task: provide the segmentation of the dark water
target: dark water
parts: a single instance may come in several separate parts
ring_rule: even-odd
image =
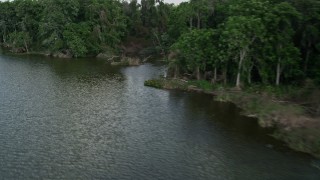
[[[164,71],[162,66],[148,64],[138,67],[116,68],[98,60],[57,60],[40,57],[12,57],[0,55],[0,179],[129,179],[292,179],[320,179],[320,170],[312,166],[314,158],[281,148],[280,143],[273,140],[261,129],[257,127],[255,120],[242,117],[234,106],[230,104],[213,102],[211,96],[171,91],[159,90],[142,86],[145,79],[159,76]],[[266,144],[271,144],[276,148],[268,148]]]

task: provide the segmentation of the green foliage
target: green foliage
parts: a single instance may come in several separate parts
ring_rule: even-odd
[[[167,4],[162,0],[142,0],[139,4],[137,0],[128,1],[112,0],[37,0],[17,0],[13,1],[0,2],[0,43],[13,48],[20,48],[26,51],[47,51],[56,52],[69,50],[75,58],[102,53],[109,51],[120,53],[126,51],[128,44],[135,46],[140,43],[125,42],[129,39],[136,38],[143,39],[154,46],[143,49],[151,49],[150,53],[157,53],[167,57],[172,52],[179,54],[169,61],[170,67],[175,69],[176,74],[191,74],[200,79],[214,79],[221,82],[240,80],[242,86],[252,83],[261,83],[265,85],[277,83],[282,84],[299,84],[306,78],[310,78],[320,83],[320,32],[320,2],[316,0],[290,0],[286,1],[254,0],[232,0],[224,1],[192,0],[179,5]]]
[[[189,81],[188,84],[193,86],[197,86],[196,87],[208,92],[213,90],[215,89],[215,85],[205,80],[199,80],[197,81]]]
[[[186,66],[188,70],[192,71],[197,67],[201,69],[203,71],[205,71],[208,64],[212,64],[214,59],[215,53],[215,49],[213,44],[212,39],[215,33],[213,30],[210,30],[196,29],[182,35],[178,40],[172,47],[173,50],[175,50],[179,51],[179,55],[181,59],[185,61]]]
[[[172,11],[170,14],[168,25],[169,26],[168,31],[168,33],[172,41],[176,41],[181,35],[187,32],[188,32],[189,28],[188,24],[186,23],[188,20],[189,11],[188,10],[188,4],[186,3],[182,3],[182,4],[175,8],[174,7]]]
[[[251,60],[248,55],[253,51],[252,48],[254,48],[254,43],[259,40],[263,39],[265,32],[264,30],[265,28],[260,18],[257,18],[253,16],[230,16],[227,20],[223,28],[221,42],[228,52],[229,58],[234,57],[238,65],[238,69],[237,73],[238,73],[237,81],[236,85],[239,86],[240,84],[241,72],[245,69],[249,69],[252,63],[247,61]]]
[[[15,49],[16,48],[25,48],[25,51],[28,51],[28,45],[31,43],[31,39],[28,33],[24,32],[14,32],[9,34],[9,41]]]
[[[69,49],[75,57],[78,57],[95,54],[110,48],[116,49],[118,47],[126,33],[126,18],[121,6],[121,2],[114,0],[97,0],[99,1],[91,0],[86,1],[76,0],[65,1],[63,0],[43,0],[39,1],[27,0],[16,0],[12,2],[0,2],[0,32],[1,38],[0,42],[9,43],[14,43],[19,46],[23,43],[17,41],[17,37],[21,36],[20,31],[28,35],[28,43],[33,49],[49,51],[53,52],[67,50]]]
[[[318,18],[320,6],[315,0],[310,0],[303,3],[297,0],[292,3],[262,0],[232,0],[226,2],[214,3],[212,7],[216,7],[216,14],[208,14],[202,17],[206,13],[201,13],[201,26],[199,27],[203,31],[212,31],[220,36],[210,36],[211,43],[206,43],[211,47],[212,53],[204,53],[208,48],[201,46],[204,41],[199,38],[196,38],[201,35],[189,30],[191,25],[195,26],[200,8],[207,9],[212,6],[203,1],[192,1],[189,3],[182,3],[178,7],[173,9],[169,23],[169,36],[173,39],[177,39],[173,46],[172,50],[178,52],[180,56],[175,59],[174,64],[179,66],[181,73],[194,73],[196,68],[200,66],[200,70],[203,73],[217,69],[217,73],[224,74],[225,82],[228,75],[233,81],[238,73],[241,79],[246,79],[247,83],[251,83],[251,81],[262,82],[263,84],[278,83],[285,83],[293,82],[298,83],[304,77],[311,76],[315,79],[319,77],[316,69],[319,65],[316,60],[319,56],[314,55],[319,52],[317,48],[319,43],[318,36],[319,28],[315,27]],[[206,28],[205,22],[210,21],[210,18],[220,18],[215,21],[220,23],[212,28]],[[298,39],[295,38],[300,38],[303,48],[297,46]],[[301,12],[312,7],[312,12]],[[302,22],[307,26],[299,27]],[[303,16],[300,14],[308,14]],[[315,66],[308,66],[311,64]]]
[[[282,99],[287,99],[291,98],[296,95],[297,95],[297,93],[301,88],[297,86],[291,85],[276,86],[259,84],[252,84],[252,85],[244,89],[246,92],[256,94],[268,95],[268,96],[277,98]]]
[[[64,43],[63,35],[64,27],[69,23],[73,22],[76,18],[78,14],[79,10],[79,2],[76,0],[65,1],[61,0],[42,0],[44,1],[39,1],[40,5],[44,8],[41,15],[41,20],[39,24],[39,38],[42,43],[41,44],[44,48],[49,49],[52,51],[58,51],[64,48]]]
[[[86,23],[75,24],[73,23],[74,24],[69,24],[65,27],[65,31],[63,33],[63,38],[66,40],[67,44],[67,48],[71,50],[72,54],[76,57],[81,57],[85,56],[88,52],[87,43],[86,44],[87,40],[86,38],[89,36],[90,32],[90,28],[88,24]]]
[[[187,90],[188,85],[186,81],[184,81],[177,79],[152,79],[144,82],[144,85],[147,86],[162,89],[172,89]]]
[[[162,81],[153,79],[154,80],[148,80],[144,82],[144,85],[147,86],[156,88],[160,89],[164,87],[162,86],[164,86]]]

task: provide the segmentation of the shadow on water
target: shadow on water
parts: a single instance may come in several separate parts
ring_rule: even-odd
[[[14,57],[14,61],[24,61],[32,67],[37,65],[42,66],[46,66],[57,76],[61,78],[66,78],[70,77],[78,79],[80,81],[91,81],[91,79],[110,78],[119,80],[123,79],[123,75],[119,73],[121,67],[117,66],[112,66],[107,62],[103,60],[95,58],[88,58],[68,59],[64,59],[51,57],[47,57],[42,55],[10,54],[10,53],[6,55],[10,58]]]
[[[193,113],[204,114],[210,118],[205,122],[209,127],[217,125],[224,128],[224,130],[228,131],[234,136],[240,136],[247,141],[253,141],[262,145],[263,146],[282,152],[308,158],[312,158],[311,156],[305,153],[293,151],[282,141],[276,139],[271,136],[275,130],[274,128],[262,128],[258,123],[258,118],[247,117],[241,114],[242,110],[232,103],[228,102],[221,102],[215,101],[214,97],[210,95],[185,92],[178,91],[172,90],[174,91],[170,91],[170,97],[176,101],[182,101],[190,111],[187,111],[188,115],[186,116],[192,116]]]

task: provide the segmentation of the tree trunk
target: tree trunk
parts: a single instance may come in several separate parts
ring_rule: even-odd
[[[156,46],[157,44],[159,48],[160,46],[161,52],[160,54],[164,56],[162,57],[166,57],[165,49],[164,48],[159,37],[156,32],[153,32],[153,34],[156,38],[157,41],[156,44],[157,42]]]
[[[245,57],[246,53],[246,50],[244,49],[240,51],[240,55],[239,59],[238,70],[236,83],[236,87],[239,88],[240,88],[241,80],[241,73],[243,61]]]
[[[214,82],[218,81],[217,80],[217,67],[215,67],[214,70]]]
[[[214,84],[217,82],[217,69],[218,68],[214,67],[214,71],[213,74],[214,72],[213,77],[211,80],[211,83]]]
[[[198,12],[197,17],[197,28],[200,29],[201,27],[201,21],[200,16],[200,12]]]
[[[193,26],[193,19],[194,18],[190,17],[189,21],[190,25],[189,23],[190,27],[190,30],[192,30]]]
[[[277,66],[276,81],[276,86],[279,86],[280,85],[281,71],[281,63],[280,65],[281,61],[281,59],[279,56]],[[282,49],[282,44],[280,44],[279,47],[279,49]]]
[[[227,69],[226,67],[223,71],[224,83],[224,85],[227,85]]]
[[[177,78],[179,74],[179,69],[178,65],[175,65],[174,76],[174,78]]]
[[[304,66],[304,73],[306,73],[308,69],[308,64],[311,52],[309,49],[308,49],[306,54]]]
[[[6,29],[4,29],[3,38],[3,43],[6,44]]]
[[[276,81],[276,85],[279,86],[280,85],[281,71],[281,67],[280,63],[281,59],[279,57],[277,67]]]
[[[239,88],[240,88],[240,82],[241,78],[240,80],[241,75],[240,70],[238,70],[236,83],[236,87]]]
[[[248,84],[251,84],[252,82],[252,78],[251,74],[253,67],[253,65],[249,67],[248,76],[247,75],[248,80]]]
[[[200,69],[198,65],[195,70],[196,74],[196,79],[199,80],[201,79],[200,74]]]
[[[249,73],[248,76],[248,84],[251,84],[252,80],[251,82],[251,73]]]
[[[27,53],[29,52],[28,46],[25,40],[24,39],[24,43]]]

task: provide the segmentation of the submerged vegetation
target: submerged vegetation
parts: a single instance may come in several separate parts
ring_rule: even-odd
[[[13,1],[0,2],[0,44],[17,53],[25,53],[40,52],[49,56],[66,57],[79,57],[92,56],[106,59],[115,65],[138,65],[151,55],[162,56],[167,62],[169,79],[146,80],[145,85],[159,88],[188,90],[216,94],[218,100],[232,101],[244,110],[247,115],[257,117],[263,126],[278,126],[276,137],[285,141],[292,147],[298,150],[320,155],[320,136],[316,128],[319,128],[320,106],[320,2],[316,0],[191,0],[178,5],[168,4],[161,0],[141,0],[141,4],[136,0],[125,1],[119,0],[17,0]]]

